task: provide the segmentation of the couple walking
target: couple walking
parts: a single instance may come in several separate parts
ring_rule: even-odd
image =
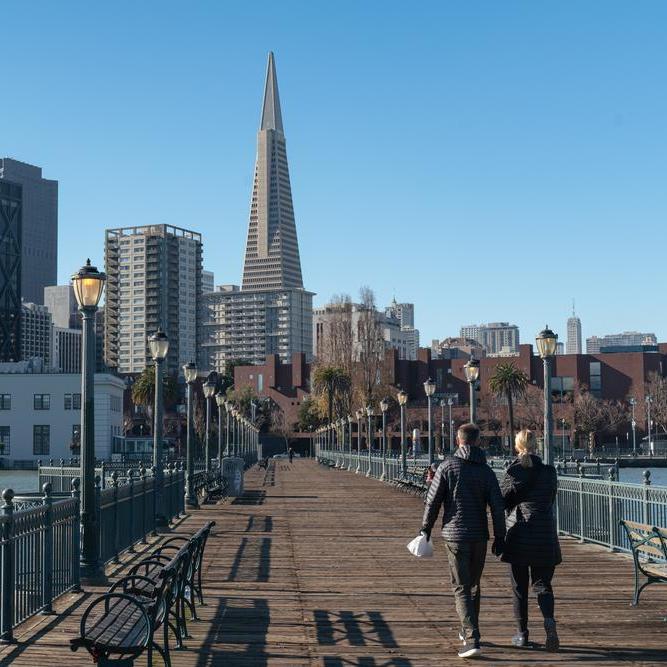
[[[544,619],[547,650],[557,651],[559,643],[554,616],[554,598],[551,583],[555,568],[561,561],[554,511],[558,477],[553,466],[545,465],[535,453],[536,441],[534,433],[528,430],[519,431],[515,440],[517,457],[508,468],[501,485],[487,463],[484,451],[478,446],[479,429],[474,423],[462,425],[457,434],[458,450],[439,465],[428,491],[421,532],[429,538],[442,506],[443,512],[442,535],[445,542],[457,612],[461,623],[459,656],[463,658],[475,657],[481,653],[479,624],[480,596],[480,581],[485,561],[489,536],[486,508],[490,507],[494,536],[491,553],[508,563],[513,595],[513,606],[517,632],[511,639],[515,647],[528,647],[528,590],[530,581]]]

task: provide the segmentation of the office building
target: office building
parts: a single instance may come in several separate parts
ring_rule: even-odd
[[[9,158],[0,158],[0,182],[8,181],[22,186],[22,230],[20,239],[21,249],[21,269],[20,298],[27,302],[43,304],[44,288],[57,283],[58,211],[58,181],[43,179],[41,168]]]
[[[50,364],[53,370],[60,373],[81,373],[81,357],[82,329],[53,327],[52,332],[52,344],[50,358]]]
[[[431,353],[433,359],[463,359],[467,360],[471,358],[480,359],[485,355],[484,350],[477,340],[468,338],[456,337],[450,337],[440,341],[436,340],[432,340]]]
[[[140,373],[151,360],[146,339],[161,327],[171,341],[165,368],[169,374],[178,375],[183,364],[197,360],[198,311],[201,305],[202,241],[199,233],[167,225],[150,225],[106,230],[105,259],[107,278],[104,314],[105,362],[107,367],[121,373]]]
[[[0,461],[3,467],[24,465],[41,460],[67,458],[79,454],[81,414],[81,374],[58,374],[38,371],[40,366],[26,361],[14,364],[0,364]],[[111,459],[113,438],[122,436],[123,420],[123,393],[126,385],[121,378],[107,374],[94,374],[94,388],[95,456],[99,459]]]
[[[53,329],[51,315],[45,305],[23,302],[21,312],[21,360],[27,360],[35,358],[43,359],[47,368],[51,363],[52,329]]]
[[[586,339],[586,354],[596,354],[601,352],[601,348],[604,347],[606,352],[614,352],[614,348],[625,348],[629,347],[638,348],[642,346],[653,346],[657,345],[657,339],[655,333],[643,333],[630,331],[617,334],[606,335],[601,337],[596,336],[592,336]]]
[[[312,293],[304,290],[292,200],[285,140],[273,53],[269,55],[259,131],[242,281],[242,286],[225,285],[203,296],[201,314],[201,338],[199,363],[202,370],[223,372],[228,361],[246,360],[254,364],[263,364],[268,355],[276,355],[287,363],[295,353],[304,353],[308,359],[312,356]]]
[[[202,294],[210,293],[214,291],[214,273],[210,271],[202,270]]]
[[[572,316],[567,321],[567,331],[566,354],[582,354],[582,337],[581,320],[576,315],[573,307]]]
[[[385,316],[398,320],[401,327],[410,327],[414,328],[414,303],[397,303],[395,297],[389,307],[385,308]]]
[[[17,362],[21,357],[21,277],[22,255],[21,251],[22,229],[22,185],[4,180],[0,180],[0,362]]]
[[[55,285],[44,288],[43,302],[51,314],[53,325],[64,329],[76,329],[82,327],[82,322],[80,314],[78,310],[78,306],[72,285]]]
[[[514,356],[518,354],[519,346],[519,330],[516,325],[512,325],[507,322],[496,322],[487,324],[462,326],[460,330],[460,337],[475,340],[483,347],[486,355],[491,357],[498,356]]]

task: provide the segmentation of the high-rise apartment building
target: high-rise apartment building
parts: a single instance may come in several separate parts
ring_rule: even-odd
[[[21,251],[22,235],[22,185],[4,180],[0,180],[0,362],[18,362],[21,358],[21,277],[22,255]]]
[[[460,330],[460,337],[477,341],[483,348],[487,356],[513,356],[519,353],[519,330],[516,325],[512,325],[507,322],[497,322],[486,324],[462,326]]]
[[[140,373],[151,360],[146,339],[160,327],[168,335],[170,343],[166,366],[168,374],[177,375],[183,364],[196,360],[199,309],[201,304],[202,241],[199,233],[167,225],[143,226],[106,230],[105,261],[107,279],[104,317],[105,327],[105,361],[107,366],[121,373]]]
[[[312,356],[312,293],[304,290],[303,285],[285,142],[274,58],[271,52],[268,62],[261,118],[257,139],[257,150],[242,282],[242,286],[223,286],[203,297],[201,315],[201,338],[199,364],[202,369],[223,372],[228,361],[246,360],[256,364],[264,363],[267,354],[275,354],[288,363],[294,353],[305,353],[307,357]]]
[[[385,314],[387,317],[391,317],[399,321],[401,327],[414,327],[414,303],[397,303],[395,297],[389,307],[385,308]]]
[[[212,271],[202,270],[202,293],[204,294],[213,292],[215,288],[214,285],[214,274]]]
[[[603,348],[617,348],[630,347],[653,346],[657,345],[657,339],[655,333],[627,332],[622,333],[607,335],[601,337],[593,336],[586,339],[586,354],[597,354],[601,352]]]
[[[45,305],[23,302],[21,316],[21,360],[26,361],[35,358],[43,359],[47,368],[51,363],[52,331],[53,327],[50,313]]]
[[[82,324],[81,317],[78,310],[78,306],[72,285],[55,285],[53,286],[47,286],[44,290],[43,302],[51,314],[53,325],[60,328],[67,329],[76,329],[81,328]]]
[[[44,296],[44,288],[49,285],[55,285],[57,281],[58,209],[58,181],[43,179],[41,168],[9,158],[0,158],[0,182],[5,180],[22,186],[21,275],[20,296],[24,301],[41,304]]]
[[[567,330],[566,353],[569,354],[582,354],[582,337],[581,320],[576,316],[573,304],[572,316],[567,321]]]

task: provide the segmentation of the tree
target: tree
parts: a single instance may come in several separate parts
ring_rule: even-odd
[[[645,394],[651,397],[651,418],[657,426],[665,433],[667,433],[667,379],[662,377],[656,372],[650,372],[645,387]]]
[[[604,422],[604,417],[602,401],[591,394],[586,387],[582,385],[576,390],[574,401],[574,424],[577,431],[586,434],[590,453],[592,454],[595,448],[597,431],[601,428]]]
[[[336,415],[340,416],[347,411],[349,404],[349,395],[352,384],[350,374],[342,368],[331,366],[317,366],[313,374],[313,389],[316,394],[324,395],[327,403],[327,414],[329,422],[333,422],[334,412],[334,405],[336,408]]]
[[[333,296],[330,303],[327,307],[328,318],[326,324],[327,330],[324,339],[324,344],[318,351],[318,361],[322,364],[341,368],[349,373],[353,366],[354,340],[352,318],[353,308],[350,296],[342,294]]]
[[[135,405],[142,406],[151,417],[155,399],[155,370],[153,366],[147,366],[132,386],[132,400]],[[174,405],[178,397],[178,386],[176,380],[171,376],[167,375],[163,375],[163,397],[165,406],[169,407]]]
[[[360,296],[359,315],[357,327],[358,339],[358,352],[359,388],[360,398],[363,404],[370,404],[373,399],[376,387],[380,382],[380,378],[385,346],[382,330],[379,320],[379,314],[377,310],[373,291],[365,286],[360,289]]]
[[[497,365],[492,375],[489,379],[489,388],[492,393],[499,397],[504,397],[507,403],[508,418],[510,433],[510,442],[514,443],[514,424],[513,403],[514,399],[523,396],[529,383],[527,375],[512,362],[505,362]]]
[[[528,383],[523,393],[518,398],[515,405],[515,416],[522,429],[525,428],[539,432],[543,432],[544,422],[544,395],[543,390],[536,386]]]
[[[313,431],[322,424],[322,416],[315,400],[309,396],[300,405],[298,413],[298,427],[301,432]]]

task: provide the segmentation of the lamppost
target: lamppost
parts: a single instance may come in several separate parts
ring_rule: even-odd
[[[222,455],[223,429],[222,411],[225,404],[225,395],[221,392],[217,392],[215,397],[216,404],[218,408],[218,466],[220,474],[222,470],[222,461],[223,453]]]
[[[449,445],[450,451],[452,454],[455,450],[454,439],[454,422],[452,418],[452,413],[453,399],[450,397],[447,402],[449,409]]]
[[[372,455],[371,453],[373,436],[372,433],[372,426],[373,408],[371,404],[369,403],[366,408],[366,414],[368,419],[367,430],[368,461],[368,468],[366,474],[367,478],[371,476],[372,459]]]
[[[543,359],[544,371],[544,460],[547,465],[553,463],[552,440],[552,407],[551,384],[551,361],[556,352],[557,342],[557,335],[545,325],[545,329],[540,332],[536,338],[536,343],[540,357]]]
[[[382,481],[386,481],[386,415],[389,405],[388,398],[383,398],[380,402],[380,406],[382,414],[382,471],[380,479]]]
[[[347,469],[348,471],[352,471],[352,451],[353,431],[353,427],[354,419],[352,415],[348,415],[347,419],[348,423],[349,431],[349,439],[348,443],[349,447],[349,457]]]
[[[193,385],[197,378],[197,368],[193,362],[189,362],[183,366],[184,377],[187,384],[187,408],[186,417],[187,421],[186,436],[186,495],[185,500],[187,508],[196,509],[199,507],[197,498],[194,489],[194,441],[192,411],[192,397]]]
[[[153,448],[153,464],[155,471],[155,492],[154,515],[155,525],[163,527],[169,524],[162,510],[163,487],[164,477],[163,452],[163,363],[167,355],[169,347],[169,339],[160,327],[158,330],[148,340],[150,351],[155,364],[154,376],[155,384],[154,424],[153,433],[154,437]]]
[[[470,423],[476,423],[476,411],[475,384],[479,378],[480,368],[480,362],[472,356],[464,366],[464,372],[466,380],[469,385],[470,417]]]
[[[105,274],[97,270],[88,259],[85,266],[72,276],[73,287],[83,322],[81,360],[81,375],[82,379],[81,400],[80,456],[81,500],[80,508],[81,538],[80,569],[81,578],[91,581],[104,579],[104,573],[99,563],[100,535],[95,504],[95,484],[94,480],[95,448],[94,421],[94,380],[96,345],[95,341],[94,320],[106,278]]]
[[[445,455],[445,410],[446,402],[443,398],[440,402],[441,412],[441,452]]]
[[[565,435],[565,426],[566,422],[565,418],[561,418],[562,436],[562,446],[561,457],[564,461],[565,457],[565,451],[566,447],[565,440],[566,442]]]
[[[645,398],[645,402],[647,407],[647,419],[648,441],[648,452],[651,456],[653,452],[652,441],[652,430],[651,409],[651,405],[653,400],[651,396],[647,395]]]
[[[203,385],[203,389],[206,405],[206,422],[205,445],[205,470],[207,474],[210,469],[210,453],[209,449],[210,435],[210,413],[211,399],[215,396],[216,390],[216,374],[210,373]]]
[[[405,412],[408,399],[408,393],[402,390],[398,392],[397,397],[400,408],[401,447],[401,467],[403,476],[407,474],[407,446],[405,436]]]
[[[428,455],[429,465],[433,463],[434,459],[432,432],[431,400],[436,388],[435,382],[429,378],[424,383],[424,389],[427,397],[428,413]]]
[[[629,401],[632,411],[632,418],[631,425],[632,429],[633,451],[633,456],[636,456],[636,430],[635,409],[636,401],[634,397],[631,397]]]
[[[361,469],[361,441],[362,419],[364,414],[362,409],[357,410],[355,414],[357,422],[357,463],[356,474],[359,474]]]
[[[230,424],[231,408],[231,404],[228,400],[224,400],[223,403],[225,410],[226,426],[225,449],[225,456],[230,457]]]

